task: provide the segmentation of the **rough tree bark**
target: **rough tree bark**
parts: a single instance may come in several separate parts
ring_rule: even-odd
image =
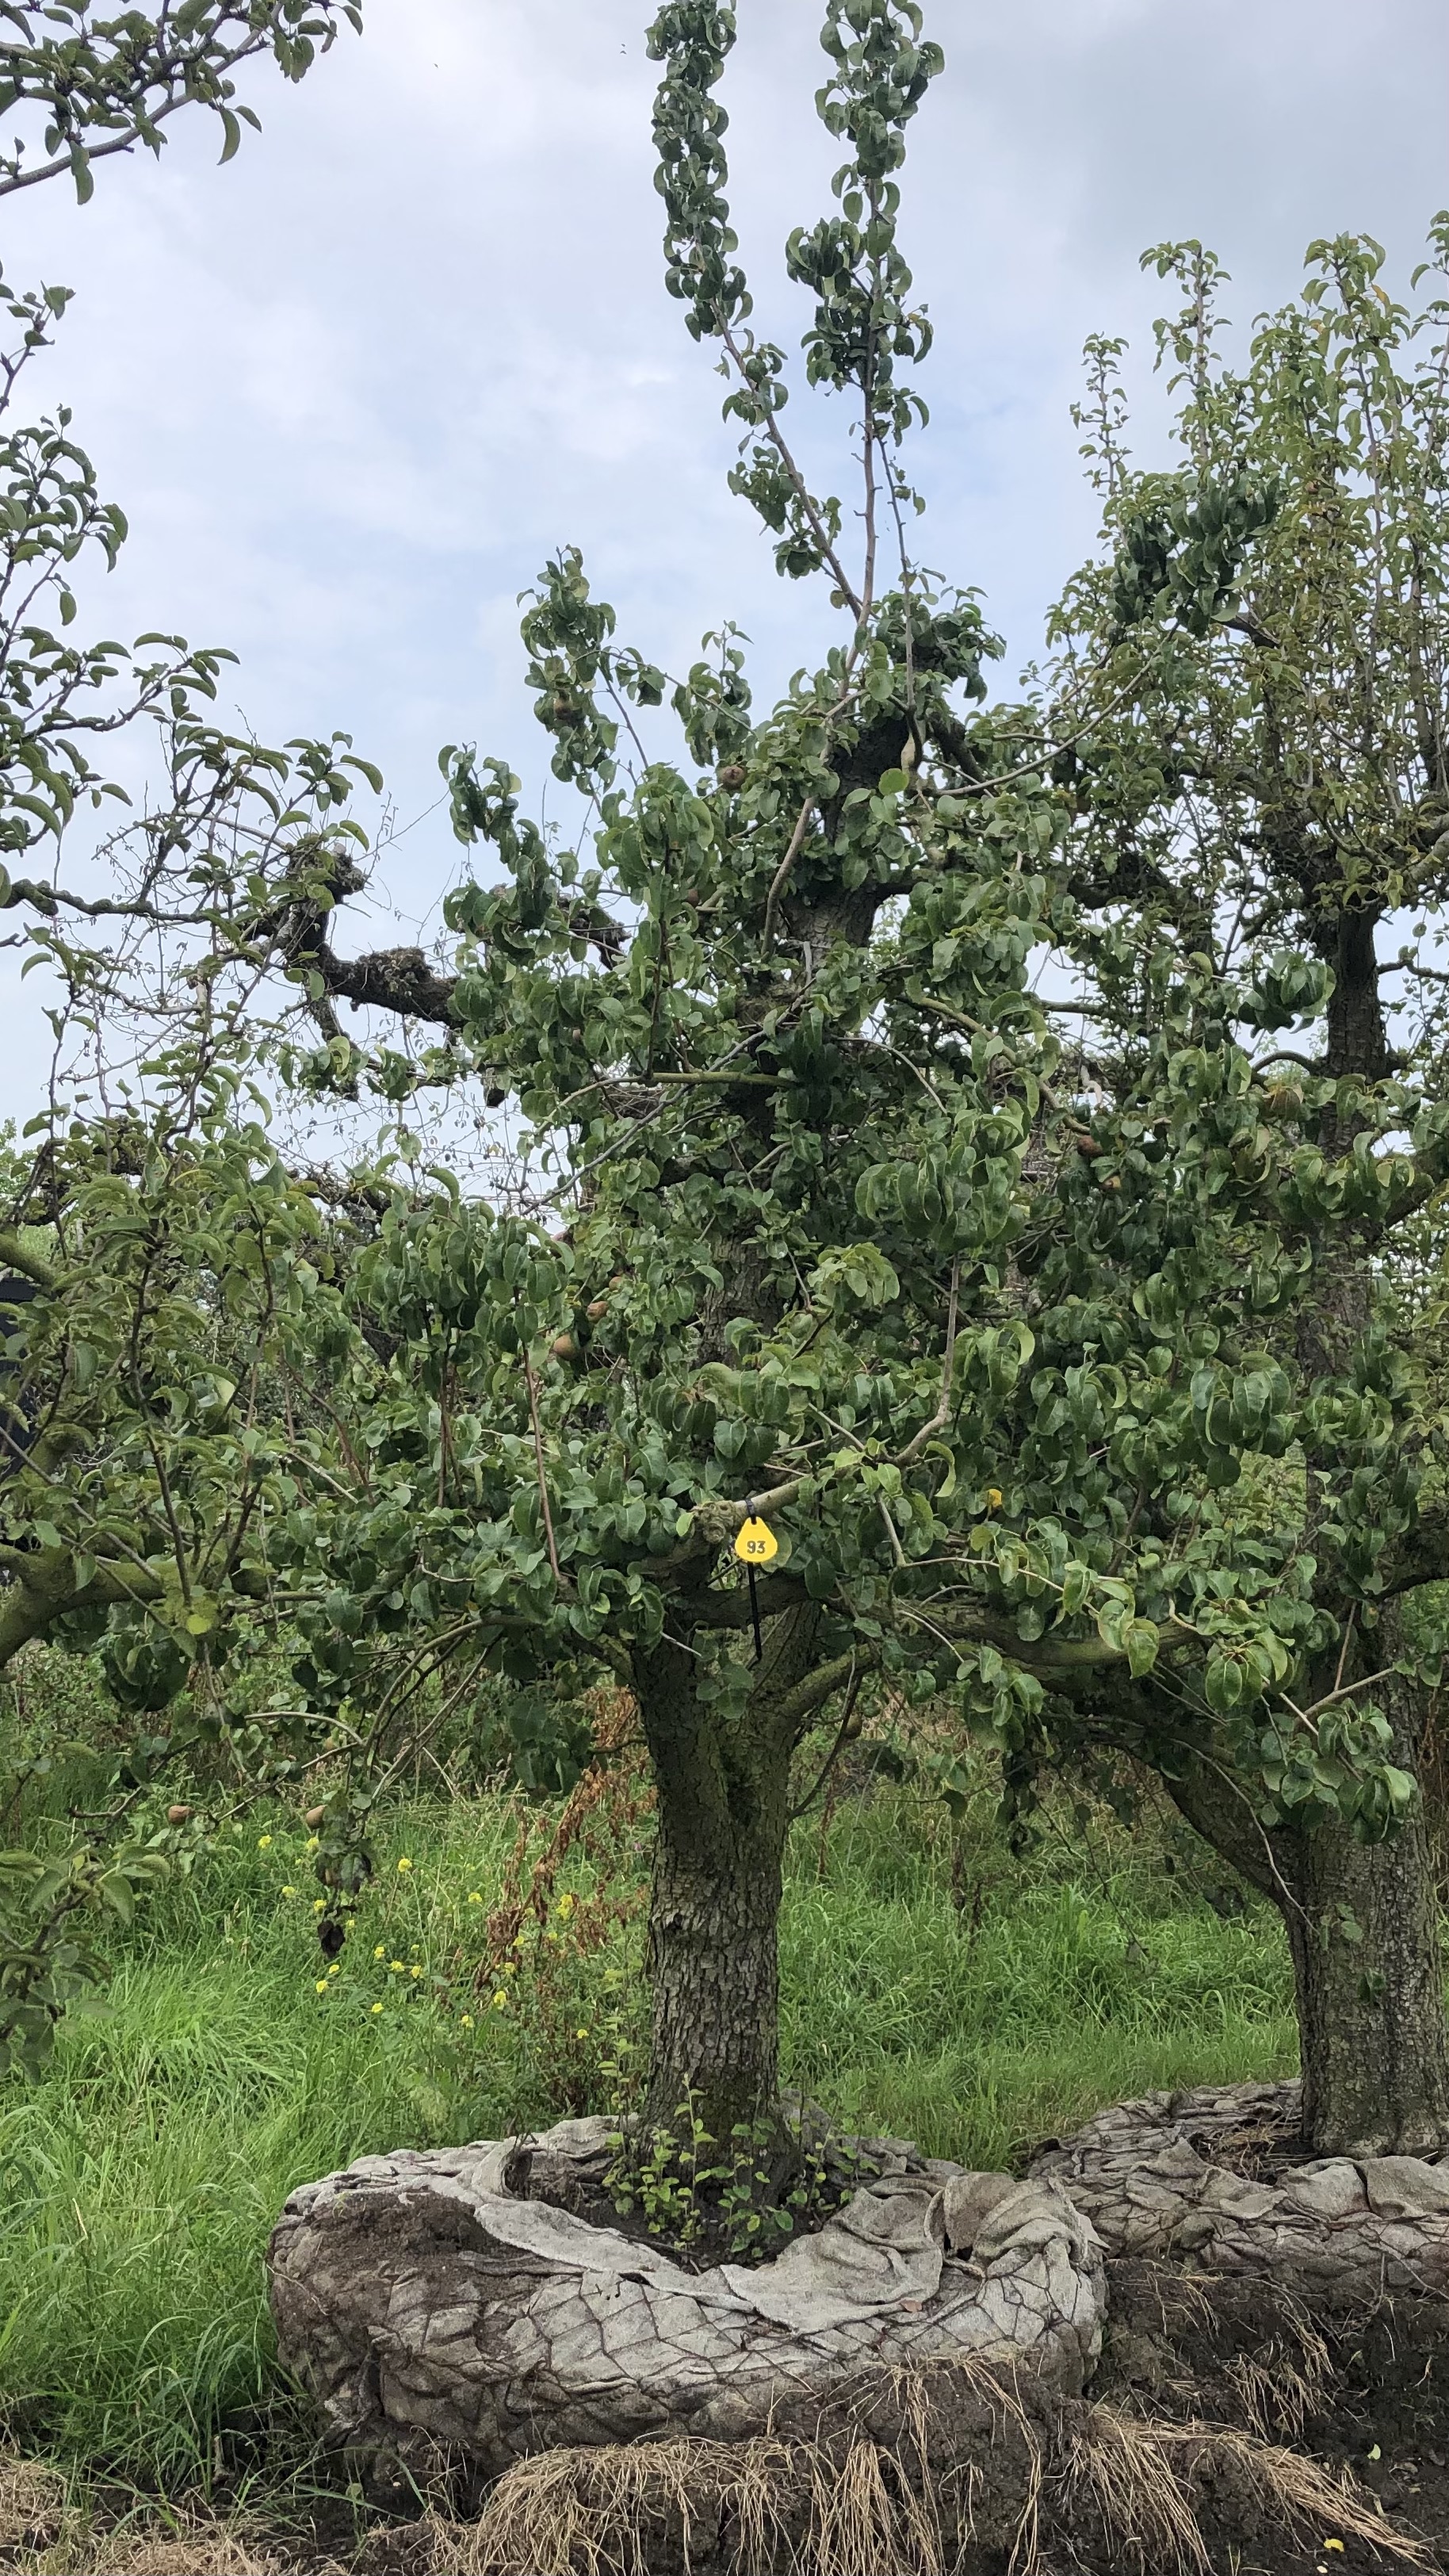
[[[1335,1822],[1296,1838],[1289,1881],[1295,1901],[1283,1911],[1294,1969],[1307,2135],[1316,2155],[1438,2152],[1449,2140],[1449,2068],[1436,1897],[1422,1816],[1417,1813],[1380,1842],[1366,1845]],[[1394,1758],[1403,1769],[1415,1769],[1409,1730],[1384,1694],[1385,1710],[1395,1721]],[[1413,1687],[1402,1683],[1392,1697],[1412,1701]]]
[[[1422,1816],[1417,1813],[1379,1842],[1363,1843],[1344,1825],[1326,1821],[1311,1831],[1260,1827],[1245,1794],[1232,1788],[1222,1770],[1197,1764],[1166,1784],[1185,1819],[1281,1913],[1294,1970],[1306,2141],[1315,2156],[1421,2154],[1449,2145],[1449,2068],[1436,1892]],[[1423,1704],[1415,1685],[1397,1677],[1376,1694],[1394,1729],[1393,1761],[1414,1776]],[[1386,1652],[1396,1641],[1389,1612],[1376,1636]]]
[[[1347,1827],[1328,1821],[1309,1834],[1283,1829],[1271,1835],[1258,1868],[1247,1870],[1283,1912],[1294,1967],[1308,2140],[1318,2154],[1420,2152],[1449,2144],[1449,2071],[1435,1885],[1422,1820],[1418,1812],[1382,1840],[1366,1845]],[[1315,944],[1332,970],[1325,1071],[1379,1081],[1391,1062],[1380,991],[1375,935],[1377,907],[1341,899],[1309,921]],[[1375,1243],[1366,1236],[1341,1228],[1314,1242],[1313,1282],[1296,1318],[1297,1361],[1304,1380],[1346,1378],[1373,1320]],[[1404,1646],[1398,1604],[1389,1601],[1371,1632],[1353,1635],[1354,1603],[1325,1593],[1323,1603],[1352,1642],[1348,1679],[1389,1668]],[[1390,1674],[1373,1692],[1394,1730],[1391,1760],[1417,1781],[1424,1713],[1420,1689],[1406,1677]],[[1325,1516],[1339,1464],[1331,1454],[1307,1458],[1308,1542]],[[1332,1109],[1322,1121],[1320,1141],[1331,1154],[1350,1152],[1359,1120]],[[1225,1848],[1221,1795],[1199,1802],[1194,1821],[1219,1850]]]
[[[714,2139],[725,2142],[737,2124],[773,2119],[779,2098],[777,1929],[789,1808],[790,1761],[804,1721],[799,1698],[810,1669],[819,1614],[813,1606],[791,1608],[769,1622],[763,1661],[747,1704],[734,1714],[696,1694],[699,1661],[684,1643],[667,1642],[636,1660],[635,1687],[657,1787],[657,1827],[648,1936],[648,1966],[652,1995],[651,2056],[644,2114],[650,2124],[673,2129],[686,2101]]]

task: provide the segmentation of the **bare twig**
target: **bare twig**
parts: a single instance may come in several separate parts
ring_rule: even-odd
[[[529,1353],[526,1348],[522,1354],[528,1395],[536,1462],[538,1485],[550,1565],[556,1585],[563,1584],[553,1525],[547,1484],[535,1378]]]
[[[959,1300],[960,1262],[959,1256],[952,1266],[941,1393],[937,1410],[897,1458],[896,1464],[901,1467],[912,1463],[933,1435],[948,1423],[950,1412]]]
[[[767,957],[772,949],[779,908],[815,809],[816,799],[812,792],[802,804],[789,844],[769,889],[765,909],[762,939],[763,952]]]

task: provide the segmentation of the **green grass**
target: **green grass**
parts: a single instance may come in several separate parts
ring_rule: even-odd
[[[1000,1889],[974,1936],[943,1888],[924,1873],[901,1884],[901,1844],[884,1819],[866,1819],[837,1835],[826,1884],[797,1876],[789,1895],[782,1942],[788,2070],[850,2126],[912,2136],[927,2151],[990,2170],[1010,2166],[1043,2137],[1069,2130],[1102,2104],[1153,2088],[1282,2072],[1296,2063],[1296,2037],[1282,1937],[1263,1912],[1224,1923],[1202,1898],[1180,1900],[1171,1882],[1121,1868],[1085,1885],[1040,1869],[1024,1870]]]
[[[517,1823],[499,1802],[405,1809],[337,1975],[323,1995],[304,1831],[282,1816],[225,1839],[144,1913],[119,1958],[105,2017],[67,2023],[45,2080],[0,2092],[0,2407],[29,2446],[171,2488],[210,2462],[217,2433],[266,2412],[287,2421],[272,2359],[261,2263],[268,2230],[290,2188],[365,2151],[501,2132],[609,2099],[608,2057],[638,2033],[637,1923],[608,1952],[580,1956],[564,1919],[548,1952],[550,2021],[527,1973],[507,2008],[472,1993],[471,1973]],[[838,1817],[821,1874],[814,1833],[793,1854],[782,1937],[786,2071],[854,2127],[914,2135],[928,2150],[995,2167],[1109,2099],[1159,2085],[1281,2071],[1293,2058],[1287,1975],[1277,1928],[1260,1914],[1224,1922],[1189,1885],[1117,1842],[1105,1862],[1077,1850],[1019,1865],[984,1825],[973,1829],[964,1906],[953,1901],[949,1849],[940,1818],[893,1799]]]

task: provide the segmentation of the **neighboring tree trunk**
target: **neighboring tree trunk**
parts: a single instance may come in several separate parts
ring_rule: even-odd
[[[1435,1891],[1422,1818],[1416,1817],[1378,1844],[1364,1845],[1333,1824],[1300,1839],[1295,1904],[1284,1913],[1294,1966],[1304,2094],[1304,2130],[1316,2154],[1425,2154],[1449,2145],[1449,2069]]]
[[[1317,2153],[1434,2151],[1449,2142],[1449,2062],[1434,1872],[1422,1815],[1416,1813],[1381,1842],[1367,1846],[1332,1821],[1309,1834],[1274,1833],[1277,1878],[1268,1885],[1283,1911],[1295,1970],[1307,2137]],[[1316,923],[1316,944],[1335,976],[1327,1013],[1326,1072],[1379,1081],[1391,1066],[1376,954],[1377,907],[1341,900]],[[1304,1379],[1348,1380],[1374,1316],[1373,1245],[1344,1227],[1315,1243],[1312,1287],[1296,1318],[1297,1357]],[[1392,1761],[1417,1781],[1425,1712],[1420,1687],[1392,1675],[1372,1693],[1393,1727]],[[1399,1604],[1390,1600],[1372,1631],[1354,1638],[1357,1678],[1391,1665],[1404,1646]],[[1307,1458],[1308,1536],[1310,1547],[1340,1465],[1331,1453]],[[1351,1151],[1363,1117],[1334,1110],[1320,1121],[1320,1142],[1333,1154]],[[1326,1673],[1317,1687],[1336,1686]]]
[[[680,1646],[666,1644],[637,1662],[636,1691],[657,1785],[657,1831],[648,1937],[648,1970],[652,1993],[652,2036],[645,2114],[649,2124],[676,2129],[686,2102],[716,2140],[726,2145],[736,2125],[775,2118],[779,2096],[777,1930],[789,1809],[790,1759],[800,1729],[787,1700],[807,1663],[818,1615],[812,1610],[775,1619],[751,1702],[735,1716],[696,1697],[697,1661]]]
[[[1204,1767],[1167,1784],[1179,1808],[1202,1836],[1280,1909],[1294,1967],[1307,2142],[1315,2155],[1429,2153],[1449,2145],[1449,2064],[1435,1878],[1421,1812],[1379,1841],[1365,1845],[1345,1827],[1328,1821],[1309,1831],[1259,1829],[1246,1798],[1235,1798],[1221,1774]],[[1393,1762],[1416,1777],[1422,1707],[1416,1685],[1398,1678],[1377,1688],[1376,1697],[1394,1726]],[[1390,1611],[1376,1635],[1386,1653],[1394,1648],[1397,1624]]]

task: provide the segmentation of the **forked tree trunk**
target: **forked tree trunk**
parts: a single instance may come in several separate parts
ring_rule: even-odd
[[[715,2140],[726,2146],[736,2126],[774,2118],[779,2094],[777,1931],[787,1824],[791,1741],[770,1724],[768,1701],[735,1718],[696,1699],[694,1659],[666,1646],[640,1662],[636,1687],[657,1785],[657,1826],[647,1950],[652,1996],[651,2055],[644,2111],[648,2124],[678,2131],[686,2104]]]

